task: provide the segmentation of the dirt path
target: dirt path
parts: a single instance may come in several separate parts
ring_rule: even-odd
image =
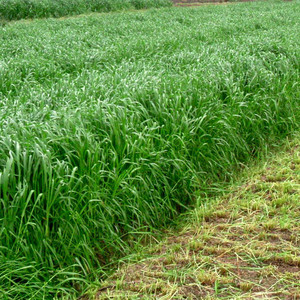
[[[288,146],[283,153],[278,154],[264,166],[249,170],[243,184],[235,187],[226,195],[204,204],[189,216],[187,225],[178,233],[170,233],[164,241],[151,247],[134,263],[121,265],[118,271],[102,285],[95,299],[296,299],[300,299],[300,158],[299,139]]]
[[[235,2],[226,0],[173,0],[173,2],[175,6],[186,7],[197,6],[208,5],[212,5],[212,4],[216,5],[233,4],[237,2],[252,2],[256,0],[240,0]]]

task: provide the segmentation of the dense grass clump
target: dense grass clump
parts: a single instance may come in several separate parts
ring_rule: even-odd
[[[169,0],[0,0],[0,18],[8,20],[13,20],[31,18],[57,17],[80,14],[91,12],[106,12],[129,9],[137,9],[154,8],[171,6],[172,2]]]
[[[190,204],[199,190],[207,193],[229,180],[240,164],[244,164],[269,144],[285,136],[299,126],[299,65],[298,2],[264,2],[192,9],[173,8],[62,20],[53,19],[7,25],[0,29],[0,220],[0,295],[7,299],[52,299],[56,296],[80,293],[88,281],[97,278],[111,258],[126,252],[140,233],[165,225],[177,214]]]

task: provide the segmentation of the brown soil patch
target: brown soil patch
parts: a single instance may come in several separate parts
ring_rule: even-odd
[[[213,4],[217,5],[222,4],[230,4],[237,3],[235,2],[234,2],[226,0],[173,0],[173,2],[175,5],[176,6],[185,6],[183,7],[199,6],[209,4]],[[238,2],[252,2],[256,0],[239,0]]]

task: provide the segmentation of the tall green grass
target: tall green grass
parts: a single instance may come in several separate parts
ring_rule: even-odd
[[[193,201],[198,192],[209,193],[224,184],[239,167],[276,140],[284,137],[299,126],[299,17],[298,2],[286,3],[264,2],[192,9],[172,8],[136,13],[122,13],[98,17],[94,16],[63,20],[40,20],[29,23],[18,23],[0,28],[0,266],[0,294],[3,299],[51,299],[65,295],[77,295],[84,291],[87,283],[101,276],[105,270],[103,266],[122,253],[126,253],[143,232],[163,226]]]
[[[154,8],[170,6],[172,5],[171,0],[0,0],[0,19],[13,20],[32,18],[57,17],[80,14],[91,12],[106,12],[130,9],[137,9]]]

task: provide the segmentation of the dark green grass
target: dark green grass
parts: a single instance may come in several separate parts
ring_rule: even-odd
[[[32,18],[57,17],[80,14],[91,12],[107,12],[120,10],[153,8],[171,6],[172,2],[169,0],[0,0],[0,19],[13,20]]]
[[[197,192],[210,193],[222,187],[239,167],[297,128],[299,124],[299,2],[267,2],[192,9],[172,8],[148,11],[84,17],[66,20],[38,20],[30,23],[18,22],[0,28],[0,240],[0,294],[5,299],[52,299],[56,296],[81,294],[87,283],[103,274],[103,266],[131,249],[137,239],[145,232],[165,225],[195,199]]]

